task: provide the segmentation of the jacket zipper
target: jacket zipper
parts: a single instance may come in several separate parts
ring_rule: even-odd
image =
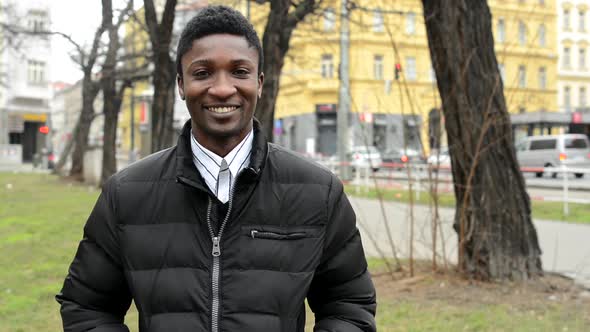
[[[212,272],[212,303],[211,314],[212,318],[211,327],[212,332],[219,332],[219,307],[220,303],[219,284],[220,274],[221,238],[223,234],[223,231],[229,219],[233,205],[233,197],[237,186],[238,180],[243,170],[237,174],[237,175],[230,192],[228,210],[224,219],[219,229],[218,235],[215,237],[211,223],[211,217],[210,217],[212,205],[212,201],[210,197],[208,198],[207,217],[207,225],[211,238],[212,244],[213,267]],[[196,186],[186,179],[178,177],[178,180],[191,186],[196,187]],[[253,172],[257,173],[260,171],[250,168]]]
[[[216,237],[211,224],[211,217],[212,201],[210,196],[208,200],[207,215],[207,224],[212,242],[212,255],[213,259],[212,280],[212,304],[211,313],[212,317],[211,328],[211,332],[218,332],[219,326],[219,313],[220,297],[219,290],[220,268],[220,264],[221,248],[220,244],[224,229],[229,219],[233,204],[233,198],[236,185],[240,174],[238,174],[230,192],[228,210],[219,229],[217,236]]]

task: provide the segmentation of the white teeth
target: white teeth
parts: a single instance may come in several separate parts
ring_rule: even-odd
[[[213,112],[218,113],[227,113],[232,111],[238,108],[234,106],[230,106],[232,107],[208,107],[207,109]]]

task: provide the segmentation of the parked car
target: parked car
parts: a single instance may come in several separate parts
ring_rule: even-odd
[[[450,169],[451,165],[450,155],[448,149],[449,148],[441,148],[440,151],[432,150],[430,155],[427,159],[427,163],[435,168],[432,168],[436,171],[440,168],[445,168]]]
[[[395,164],[389,166],[397,166],[398,169],[400,169],[407,165],[425,164],[426,161],[420,150],[412,148],[406,148],[405,150],[402,148],[388,148],[382,155],[383,162],[386,163]]]
[[[382,162],[382,158],[380,153],[375,146],[357,146],[352,148],[348,154],[348,160],[350,160],[353,171],[355,171],[360,168],[371,168],[374,172],[378,171],[381,166]]]
[[[519,141],[516,145],[517,158],[521,167],[557,167],[563,165],[573,168],[586,168],[590,169],[590,143],[587,136],[583,134],[562,134],[560,135],[538,136],[529,136]],[[585,173],[574,173],[576,178],[582,178]],[[544,172],[536,172],[536,177],[542,177]],[[557,173],[553,173],[552,176],[556,177]]]

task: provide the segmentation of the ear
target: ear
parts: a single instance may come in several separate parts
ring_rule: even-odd
[[[180,98],[183,100],[185,100],[184,88],[183,83],[183,78],[179,75],[177,75],[177,82]]]
[[[264,80],[264,74],[265,73],[261,72],[258,78],[258,98],[261,98],[263,86]]]

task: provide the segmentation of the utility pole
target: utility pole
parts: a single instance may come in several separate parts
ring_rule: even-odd
[[[129,159],[129,163],[133,163],[136,159],[135,148],[135,115],[134,117],[135,109],[135,85],[133,81],[131,84],[130,109],[130,138]],[[131,47],[132,57],[131,61],[132,73],[135,73],[135,60],[134,58],[136,53],[135,44],[135,27],[133,24],[133,30],[131,34]]]
[[[246,0],[247,18],[249,22],[250,20],[250,0]]]
[[[350,180],[350,166],[347,159],[348,145],[349,138],[348,135],[348,117],[350,106],[350,93],[349,70],[349,53],[350,41],[348,0],[341,0],[340,31],[340,55],[339,78],[340,87],[339,88],[339,101],[337,115],[338,154],[340,163],[340,178],[343,180]]]

